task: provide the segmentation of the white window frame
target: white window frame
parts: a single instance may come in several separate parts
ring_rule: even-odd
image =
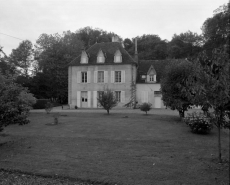
[[[114,82],[117,83],[122,83],[122,71],[115,71],[114,74]],[[118,77],[118,75],[119,75],[119,76]]]
[[[115,91],[115,96],[118,102],[121,102],[121,91]]]
[[[87,83],[88,81],[87,80],[88,78],[87,71],[82,71],[81,74],[81,83]]]
[[[103,71],[97,71],[97,83],[105,83],[105,72]],[[98,74],[103,74],[101,76]],[[101,81],[101,79],[102,79],[102,80]]]

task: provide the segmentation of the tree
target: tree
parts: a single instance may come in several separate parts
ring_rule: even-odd
[[[176,58],[174,59],[185,58],[190,58],[198,54],[202,49],[203,41],[202,36],[197,34],[190,31],[187,31],[187,32],[179,34],[180,35],[174,34],[172,39],[168,44],[168,54],[170,58]]]
[[[147,116],[147,112],[151,109],[151,104],[149,103],[144,103],[140,106],[140,110],[146,113]]]
[[[138,51],[138,55],[139,59],[144,60],[157,60],[166,59],[167,55],[167,41],[165,40],[161,40],[161,38],[157,35],[150,35],[152,34],[146,35],[145,34],[137,38]],[[135,38],[132,39],[132,42],[130,39],[126,38],[124,41],[124,46],[128,53],[133,56],[134,54],[135,49],[134,40]]]
[[[230,3],[227,4],[229,5],[224,5],[215,10],[214,13],[213,17],[209,18],[203,23],[202,30],[205,41],[204,49],[207,51],[207,54],[210,58],[212,55],[212,50],[215,48],[219,48],[223,47],[226,43],[227,40],[229,42],[229,27],[230,7]],[[229,49],[228,47],[228,51],[229,53]]]
[[[102,91],[98,98],[98,101],[99,103],[107,112],[109,115],[109,112],[112,108],[116,106],[118,102],[115,96],[114,97],[114,93],[109,89],[104,90],[106,91]]]
[[[35,86],[33,87],[36,97],[51,98],[55,99],[61,103],[67,102],[68,90],[68,64],[76,57],[80,54],[83,44],[78,35],[69,31],[66,31],[62,35],[56,34],[50,35],[46,34],[42,34],[36,42],[37,43],[35,52],[36,54],[36,58],[38,62],[38,67],[40,71],[37,73],[36,77],[33,78],[32,82],[39,82],[37,86],[41,87],[41,91],[37,91],[37,87]]]
[[[79,36],[80,40],[84,42],[85,49],[95,44],[96,43],[107,42],[111,42],[112,38],[112,36],[116,35],[116,34],[112,32],[108,32],[98,28],[93,29],[93,28],[88,26],[80,29],[76,31],[76,34]],[[121,40],[122,40],[120,36],[119,38]]]
[[[228,114],[230,102],[230,62],[229,55],[226,50],[214,49],[212,55],[211,59],[205,52],[201,53],[195,62],[196,69],[194,75],[195,73],[195,80],[190,80],[188,81],[191,85],[193,91],[195,95],[194,97],[195,101],[197,98],[200,102],[200,104],[204,104],[208,102],[209,106],[214,109],[214,113],[212,119],[214,123],[218,129],[218,154],[219,162],[222,162],[221,155],[221,136],[220,129],[224,127],[229,127],[229,120],[227,123],[226,117]]]
[[[183,61],[176,61],[172,62],[166,67],[164,76],[162,77],[161,82],[162,99],[165,105],[173,110],[178,110],[179,112],[180,117],[184,117],[184,113],[192,104],[192,99],[193,95],[186,83],[187,80],[192,72],[193,67],[192,63],[186,60],[181,60]]]
[[[2,75],[0,72],[0,131],[2,131],[5,126],[12,124],[17,124],[21,125],[29,123],[29,120],[27,119],[29,111],[32,105],[33,104],[34,104],[36,100],[33,96],[33,95],[28,92],[25,88],[20,85],[15,83],[15,79],[14,77],[9,75],[8,76]]]
[[[29,72],[31,65],[32,67],[33,57],[33,47],[32,43],[28,40],[24,40],[26,41],[22,41],[19,45],[18,48],[14,49],[10,55],[10,62],[20,69],[22,74],[23,75],[27,77],[28,75],[29,77]]]

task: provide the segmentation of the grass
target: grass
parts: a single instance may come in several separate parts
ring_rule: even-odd
[[[11,170],[11,169],[36,174],[73,178],[82,182],[101,182],[101,184],[128,184],[132,185],[169,184],[228,184],[229,180],[229,134],[222,131],[222,148],[224,163],[218,165],[217,154],[217,132],[215,128],[209,135],[199,135],[191,133],[189,129],[184,123],[180,121],[178,116],[170,115],[159,115],[151,114],[147,115],[139,114],[120,114],[111,112],[111,116],[103,113],[64,113],[59,118],[60,125],[52,125],[53,117],[44,113],[32,113],[30,116],[31,123],[23,126],[13,125],[6,128],[0,136],[0,168]]]

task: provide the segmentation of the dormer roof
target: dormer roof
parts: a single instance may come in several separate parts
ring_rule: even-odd
[[[121,43],[117,42],[111,42],[107,43],[97,43],[91,46],[86,52],[88,55],[89,56],[87,64],[80,64],[81,56],[76,57],[76,58],[69,63],[69,66],[91,65],[117,65],[128,64],[132,64],[136,65],[136,63],[134,60],[122,46]],[[114,63],[114,56],[117,50],[119,50],[122,56],[122,63]],[[103,63],[97,63],[97,57],[99,50],[103,50],[102,51],[105,57],[105,62]]]
[[[137,83],[145,83],[145,80],[140,77],[143,75],[147,75],[150,70],[152,65],[156,73],[156,82],[159,83],[160,83],[160,80],[164,73],[164,71],[167,65],[172,62],[175,62],[183,60],[183,59],[168,59],[164,60],[140,60],[139,63],[137,79]]]

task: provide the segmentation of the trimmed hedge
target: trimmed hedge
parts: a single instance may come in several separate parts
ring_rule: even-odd
[[[36,103],[33,105],[33,109],[45,109],[46,108],[46,104],[51,101],[48,99],[37,99]]]

